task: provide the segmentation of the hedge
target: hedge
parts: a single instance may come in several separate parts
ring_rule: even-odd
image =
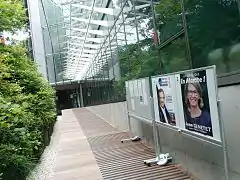
[[[45,147],[48,143],[52,128],[56,120],[55,97],[55,91],[41,75],[38,71],[37,66],[27,56],[24,48],[17,46],[1,46],[0,49],[0,179],[13,180],[19,180],[24,179],[35,166],[39,159]]]

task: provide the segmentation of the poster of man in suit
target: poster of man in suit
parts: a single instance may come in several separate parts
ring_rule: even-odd
[[[157,102],[158,106],[158,113],[160,122],[176,126],[174,107],[174,101],[172,89],[173,88],[173,84],[170,77],[159,77],[157,82],[156,83]]]

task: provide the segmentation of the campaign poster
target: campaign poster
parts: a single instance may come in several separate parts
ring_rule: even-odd
[[[193,72],[190,73],[188,72],[180,74],[181,93],[182,97],[182,102],[184,115],[185,127],[187,130],[199,133],[206,136],[210,136],[213,137],[212,119],[211,118],[210,106],[207,81],[208,81],[206,73],[206,70],[201,70]]]
[[[155,79],[155,89],[153,92],[157,93],[155,95],[156,99],[154,105],[155,103],[155,117],[156,121],[157,121],[171,125],[176,126],[176,118],[175,120],[176,113],[174,92],[175,86],[174,78],[170,76],[166,76],[162,77],[159,77]]]

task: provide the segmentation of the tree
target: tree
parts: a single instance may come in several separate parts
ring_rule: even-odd
[[[27,19],[25,10],[23,4],[21,0],[2,0],[0,3],[0,32],[6,31],[10,31],[13,32],[20,29],[24,26]]]

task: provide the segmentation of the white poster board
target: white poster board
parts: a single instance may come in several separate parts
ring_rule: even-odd
[[[138,97],[139,95],[138,82],[137,80],[132,80],[134,91],[134,97]]]
[[[152,104],[148,103],[150,102],[150,80],[147,76],[147,78],[142,78],[134,80],[127,81],[125,82],[126,88],[126,96],[128,108],[128,111],[133,114],[137,116],[145,118],[151,121],[153,118]]]
[[[133,82],[132,81],[128,81],[128,87],[127,87],[129,92],[129,96],[132,97],[134,97],[134,93]]]
[[[142,80],[138,79],[137,81],[136,79],[139,94],[138,94],[141,106],[142,105],[144,104],[143,93],[144,90],[142,84]]]
[[[217,93],[216,82],[215,67],[209,67],[204,69],[199,69],[171,74],[152,77],[152,85],[154,105],[155,117],[156,122],[160,123],[164,123],[192,133],[201,136],[214,139],[214,140],[221,141],[220,133],[218,112],[217,105]]]
[[[129,91],[129,97],[131,98],[135,98],[139,99],[141,105],[148,105],[148,95],[147,90],[149,87],[147,85],[148,82],[145,81],[149,81],[145,78],[143,79],[139,79],[128,81],[125,83],[127,91],[128,93]]]
[[[148,97],[149,99],[147,91],[146,88],[147,90],[147,85],[149,82],[150,81],[146,82],[147,80],[146,79],[142,79],[142,93],[143,103],[144,105],[148,105]]]

